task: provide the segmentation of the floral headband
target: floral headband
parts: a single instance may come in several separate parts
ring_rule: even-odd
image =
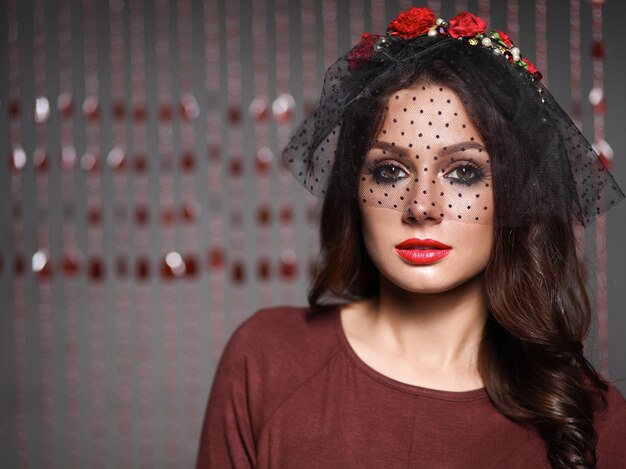
[[[480,46],[491,49],[496,55],[501,55],[510,62],[529,72],[534,79],[541,80],[542,76],[531,61],[521,56],[520,49],[514,45],[510,38],[505,32],[495,29],[486,30],[486,25],[485,21],[469,12],[462,12],[447,22],[440,18],[436,19],[432,10],[427,7],[413,7],[399,15],[389,23],[386,36],[369,33],[364,33],[360,41],[352,50],[348,58],[348,67],[351,72],[358,69],[371,58],[374,50],[380,50],[384,47],[389,47],[393,42],[407,41],[423,35],[444,37],[465,40],[472,46]]]
[[[431,73],[434,81],[454,81],[472,103],[473,109],[479,109],[484,103],[501,115],[501,126],[507,128],[512,138],[506,141],[496,138],[486,143],[492,147],[494,166],[498,187],[498,222],[503,226],[522,226],[536,219],[551,219],[567,222],[574,216],[583,226],[622,200],[625,196],[597,153],[541,81],[541,75],[532,63],[523,57],[505,32],[494,29],[488,30],[483,20],[467,12],[461,13],[447,22],[436,18],[431,9],[413,7],[390,22],[385,35],[364,34],[360,42],[343,54],[327,69],[321,93],[314,113],[300,124],[283,151],[282,157],[285,165],[312,194],[333,199],[354,198],[355,203],[405,211],[407,204],[418,205],[424,201],[417,195],[411,200],[395,189],[410,191],[410,187],[428,181],[422,177],[414,179],[387,168],[369,166],[364,157],[370,145],[367,125],[376,121],[384,111],[377,108],[417,82],[423,73]],[[406,140],[421,138],[439,125],[451,126],[464,136],[470,126],[460,121],[457,113],[446,110],[452,96],[439,99],[436,92],[423,106],[413,97],[418,115],[427,110],[433,121],[421,122],[407,132],[391,119],[395,131],[384,140],[393,146],[396,140],[402,140],[407,148],[418,147],[421,143]],[[422,188],[422,194],[434,197],[430,202],[441,209],[436,215],[458,221],[481,223],[490,220],[482,215],[487,205],[476,204],[481,195],[477,191],[465,193],[462,187],[445,203],[453,182],[434,177],[430,180],[439,190]],[[482,119],[485,127],[496,125],[480,112],[475,116],[474,125]],[[424,160],[420,163],[424,172],[429,169]],[[337,184],[333,177],[348,178]],[[359,191],[365,188],[369,192],[362,195]],[[430,152],[429,144],[421,152]],[[395,178],[391,185],[384,183]],[[460,92],[451,85],[452,92]]]

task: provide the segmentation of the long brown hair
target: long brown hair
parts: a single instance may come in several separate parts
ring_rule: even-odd
[[[502,224],[512,191],[510,185],[502,183],[503,161],[507,161],[506,168],[525,166],[521,142],[488,93],[439,60],[415,76],[402,76],[386,89],[355,102],[342,123],[335,162],[322,207],[320,226],[320,255],[308,293],[308,302],[312,308],[326,308],[329,299],[351,300],[374,297],[379,293],[379,272],[369,257],[362,238],[360,212],[356,196],[357,172],[369,147],[383,124],[388,94],[418,81],[449,86],[458,93],[484,140],[491,158],[495,207],[494,242],[490,258],[483,276],[489,312],[480,350],[478,366],[488,395],[497,409],[516,422],[534,426],[546,444],[551,465],[555,468],[595,468],[597,436],[592,422],[597,403],[605,402],[606,385],[583,354],[583,343],[590,325],[591,309],[578,261],[572,219],[556,219],[541,213],[540,205],[521,227]],[[544,181],[536,181],[537,194],[528,193],[526,197],[544,197],[547,189],[555,200],[567,196],[567,190]]]

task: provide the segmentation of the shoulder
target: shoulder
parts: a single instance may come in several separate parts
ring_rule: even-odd
[[[617,388],[609,383],[609,390],[605,394],[607,405],[599,409],[596,415],[595,426],[598,437],[598,444],[597,448],[598,460],[598,468],[604,468],[617,467],[626,461],[626,400]]]
[[[337,343],[334,327],[334,315],[338,312],[333,308],[322,310],[313,310],[306,306],[292,306],[282,305],[259,309],[237,327],[229,340],[229,345],[251,354],[259,359],[265,355],[289,351],[296,353],[306,353],[314,345],[318,351],[326,347],[333,348]]]
[[[293,392],[326,366],[341,348],[336,332],[336,321],[338,310],[334,308],[315,310],[301,306],[276,306],[258,310],[238,326],[228,341],[221,357],[213,387],[227,388],[226,392],[241,394],[246,396],[244,400],[249,409],[253,433],[257,435],[271,414]]]

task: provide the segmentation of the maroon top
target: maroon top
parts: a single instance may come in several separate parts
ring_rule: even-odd
[[[377,372],[359,358],[349,344],[342,327],[338,307],[325,312],[312,312],[306,307],[279,306],[260,310],[238,327],[225,347],[213,383],[204,422],[197,464],[198,468],[389,468],[549,468],[545,445],[537,433],[506,418],[491,403],[484,389],[460,392],[433,390],[402,383]],[[596,419],[599,468],[626,467],[626,399],[612,386],[608,394],[609,410],[600,412]]]

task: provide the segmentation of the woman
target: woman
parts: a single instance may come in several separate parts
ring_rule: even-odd
[[[600,377],[583,355],[583,341],[590,323],[590,307],[580,273],[573,232],[574,220],[586,224],[623,198],[622,192],[582,135],[542,85],[540,74],[501,31],[487,30],[483,20],[465,12],[447,22],[436,20],[429,8],[412,8],[390,23],[386,37],[364,34],[361,42],[329,68],[316,114],[299,128],[283,154],[287,165],[310,192],[323,196],[320,261],[309,292],[309,308],[283,306],[261,310],[238,328],[224,351],[210,395],[197,467],[446,467],[495,467],[612,468],[626,465],[626,400]]]

